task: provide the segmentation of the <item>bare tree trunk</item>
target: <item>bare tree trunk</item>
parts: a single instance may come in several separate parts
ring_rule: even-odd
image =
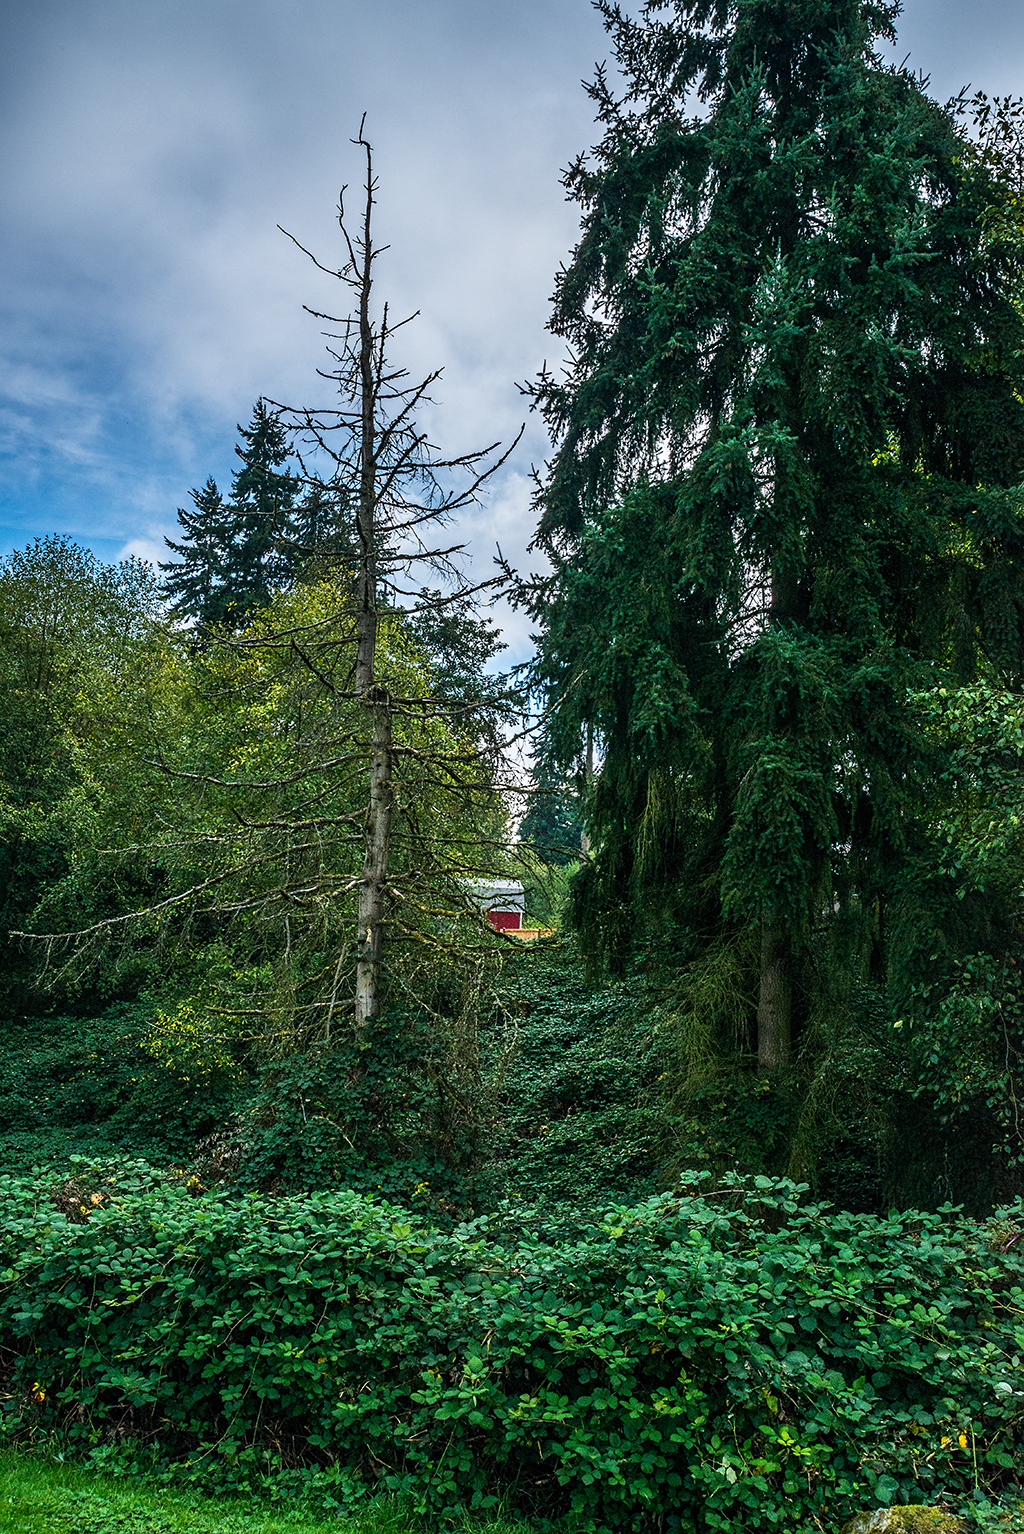
[[[371,226],[374,186],[370,145],[366,144],[366,197],[358,288],[360,444],[360,478],[357,523],[359,555],[357,595],[355,686],[358,697],[371,716],[370,794],[364,833],[364,860],[358,895],[358,940],[356,964],[355,1023],[357,1034],[363,1034],[380,1009],[380,972],[385,920],[386,885],[393,813],[391,708],[389,695],[377,682],[375,671],[378,625],[377,538],[377,417],[378,369],[370,310],[373,252]]]
[[[461,582],[453,559],[460,547],[433,549],[419,541],[425,524],[442,524],[476,502],[480,488],[508,458],[508,451],[484,468],[494,448],[443,459],[416,424],[415,414],[439,372],[407,386],[405,370],[389,363],[388,341],[407,319],[393,326],[384,303],[376,320],[371,311],[376,259],[384,252],[373,245],[372,222],[376,188],[371,144],[363,136],[365,117],[355,142],[365,153],[365,194],[359,228],[351,233],[346,223],[343,187],[337,215],[347,259],[339,271],[323,265],[296,240],[320,271],[340,279],[351,295],[353,310],[345,319],[312,310],[308,312],[330,324],[328,352],[338,366],[320,375],[338,383],[341,409],[307,410],[276,407],[298,422],[309,444],[333,463],[332,489],[340,489],[346,511],[354,510],[355,549],[351,565],[355,614],[353,691],[360,715],[359,741],[369,747],[369,795],[362,827],[362,867],[356,880],[357,930],[354,1018],[357,1040],[362,1044],[381,1007],[381,977],[388,926],[395,921],[389,872],[390,848],[397,841],[394,766],[397,749],[393,736],[396,701],[378,670],[381,610],[387,611],[394,596],[391,574],[419,560]],[[470,472],[473,482],[463,490],[447,483],[453,471]],[[307,481],[316,490],[323,482],[314,476]]]
[[[789,946],[784,930],[779,924],[762,923],[759,997],[757,1014],[758,1060],[759,1072],[763,1075],[789,1063],[791,1050],[791,1009],[792,989]]]
[[[370,769],[370,800],[366,827],[364,865],[358,900],[358,947],[356,973],[355,1018],[357,1031],[362,1032],[379,1013],[379,979],[384,935],[386,886],[393,807],[391,733],[391,715],[389,700],[372,703],[372,751]]]

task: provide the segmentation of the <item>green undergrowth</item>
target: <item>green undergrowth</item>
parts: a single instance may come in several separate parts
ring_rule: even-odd
[[[515,1205],[443,1230],[349,1189],[295,1197],[212,1191],[141,1165],[81,1168],[74,1180],[0,1178],[0,1348],[6,1374],[3,1415],[10,1444],[61,1443],[99,1469],[213,1493],[270,1497],[350,1518],[389,1496],[437,1526],[510,1514],[551,1530],[568,1517],[589,1534],[831,1528],[865,1508],[940,1502],[959,1507],[1011,1494],[1024,1458],[1024,1208],[980,1224],[951,1209],[877,1217],[816,1206],[797,1185],[764,1177],[688,1187],[599,1213]]]
[[[421,1521],[390,1504],[344,1518],[321,1518],[301,1510],[283,1510],[245,1500],[206,1499],[197,1494],[177,1493],[106,1476],[44,1456],[0,1451],[0,1534],[420,1534]],[[473,1524],[473,1534],[526,1534],[524,1526],[491,1521]]]
[[[186,1093],[181,1083],[159,1069],[141,1045],[154,1011],[152,1003],[115,1004],[97,1017],[27,1015],[0,1022],[0,1171],[20,1175],[43,1163],[67,1161],[68,1155],[138,1157],[159,1163],[182,1159],[194,1149],[197,1140],[221,1122],[231,1106],[223,1094]]]
[[[596,990],[586,984],[578,957],[569,947],[521,956],[512,995],[520,1015],[512,1054],[504,1068],[485,1147],[487,1157],[477,1176],[477,1206],[487,1208],[504,1197],[547,1205],[587,1204],[599,1208],[611,1201],[635,1201],[656,1192],[663,1127],[657,1085],[665,1063],[653,1037],[649,1007],[643,1006],[643,988],[615,984]]]

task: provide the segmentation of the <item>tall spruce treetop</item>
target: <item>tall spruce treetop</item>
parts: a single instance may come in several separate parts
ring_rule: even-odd
[[[750,953],[760,1069],[788,1060],[792,1027],[813,1003],[813,954],[824,949],[880,976],[932,766],[908,702],[908,688],[988,666],[1015,685],[1024,670],[1022,611],[1023,323],[1012,302],[1018,257],[991,214],[1001,195],[996,178],[915,78],[882,63],[875,44],[892,37],[897,5],[850,0],[685,0],[644,5],[638,20],[598,0],[627,88],[619,100],[602,72],[591,89],[605,132],[593,155],[570,168],[565,184],[583,207],[582,239],[558,283],[552,329],[570,343],[566,374],[542,376],[534,390],[557,447],[541,495],[541,536],[556,569],[537,606],[544,633],[536,676],[558,706],[552,730],[555,758],[577,763],[588,725],[596,732],[601,764],[589,797],[591,855],[576,883],[575,915],[593,951],[619,952],[654,920],[673,920],[676,949],[694,957],[727,940]]]
[[[182,543],[164,540],[182,560],[160,565],[165,575],[164,588],[178,614],[203,625],[241,626],[254,609],[267,605],[274,591],[290,582],[293,561],[288,550],[305,542],[296,507],[300,479],[282,470],[290,454],[286,434],[276,414],[260,398],[255,405],[249,428],[238,426],[241,442],[235,450],[242,464],[233,476],[231,498],[225,503],[213,478],[192,494],[194,510],[177,512],[185,537]]]

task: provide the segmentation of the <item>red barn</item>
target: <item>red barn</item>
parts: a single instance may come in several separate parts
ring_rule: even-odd
[[[525,895],[523,886],[519,881],[505,880],[467,880],[467,891],[472,901],[483,911],[491,925],[498,931],[516,931],[522,927],[525,910]]]

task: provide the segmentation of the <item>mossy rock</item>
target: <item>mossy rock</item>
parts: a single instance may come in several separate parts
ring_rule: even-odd
[[[878,1509],[874,1512],[857,1514],[842,1527],[841,1534],[967,1534],[967,1526],[964,1522],[933,1507],[911,1505]]]

